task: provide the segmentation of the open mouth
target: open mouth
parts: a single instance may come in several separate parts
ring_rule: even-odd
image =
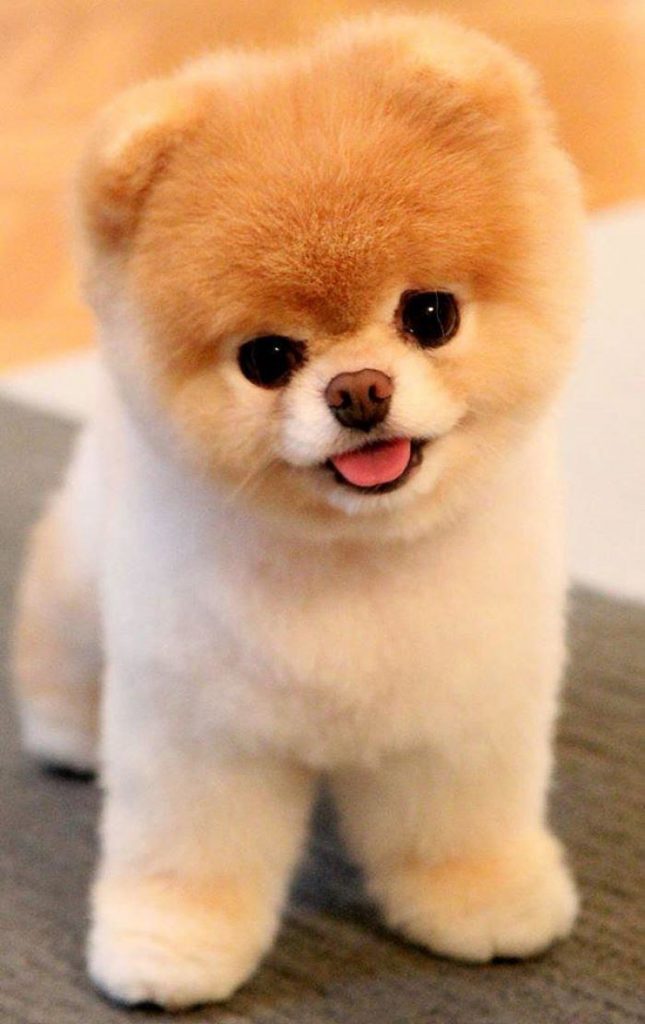
[[[325,465],[332,470],[337,482],[364,493],[385,493],[396,489],[406,481],[410,474],[422,461],[424,441],[418,439],[396,438],[391,440],[368,443],[361,447],[328,459]]]

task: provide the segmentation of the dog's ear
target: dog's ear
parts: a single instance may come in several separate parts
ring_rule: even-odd
[[[334,45],[343,40],[347,47],[355,46],[364,51],[373,48],[377,56],[389,53],[396,75],[403,69],[408,77],[397,87],[402,103],[413,117],[449,120],[461,109],[470,110],[473,126],[479,116],[482,125],[506,124],[517,130],[551,128],[551,116],[543,100],[538,76],[525,61],[500,44],[481,33],[441,14],[406,14],[391,16],[374,15],[336,26],[322,37]],[[432,112],[428,107],[428,96],[432,97]]]
[[[473,29],[464,27],[440,15],[432,15],[423,20],[427,23],[409,43],[422,69],[441,74],[460,88],[483,117],[493,122],[505,124],[521,134],[526,130],[552,133],[553,118],[544,98],[539,77],[532,67],[505,46]]]
[[[91,136],[79,168],[76,193],[82,232],[93,247],[110,249],[125,244],[134,232],[146,195],[163,171],[172,152],[201,120],[208,98],[202,86],[191,78],[178,76],[168,79],[151,81],[135,87],[118,97],[101,115]]]

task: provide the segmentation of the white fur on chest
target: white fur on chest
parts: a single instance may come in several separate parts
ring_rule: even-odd
[[[530,677],[543,675],[544,660],[560,658],[560,568],[551,506],[554,500],[551,472],[534,444],[496,482],[493,491],[459,523],[410,542],[304,542],[277,531],[214,494],[180,478],[171,467],[148,464],[126,472],[109,526],[105,581],[107,645],[113,660],[127,670],[149,700],[149,687],[155,687],[170,736],[174,721],[190,719],[193,735],[202,742],[229,742],[251,749],[275,749],[321,767],[352,761],[370,762],[391,751],[430,741],[442,746],[466,735],[473,743],[489,715],[500,715],[519,699],[530,699]],[[135,444],[130,451],[135,463],[143,453]]]

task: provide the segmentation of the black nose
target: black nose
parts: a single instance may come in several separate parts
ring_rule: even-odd
[[[388,413],[394,388],[391,378],[379,370],[371,369],[364,369],[359,371],[342,373],[334,377],[327,386],[325,396],[328,406],[340,423],[344,426],[367,432],[384,420]]]

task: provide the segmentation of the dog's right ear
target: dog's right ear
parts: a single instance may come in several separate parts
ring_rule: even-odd
[[[112,249],[127,243],[134,231],[147,194],[163,171],[172,152],[201,120],[208,101],[208,94],[197,81],[179,76],[173,78],[151,81],[133,88],[118,97],[101,115],[91,136],[79,169],[77,184],[77,198],[82,231],[91,246],[102,249]]]

